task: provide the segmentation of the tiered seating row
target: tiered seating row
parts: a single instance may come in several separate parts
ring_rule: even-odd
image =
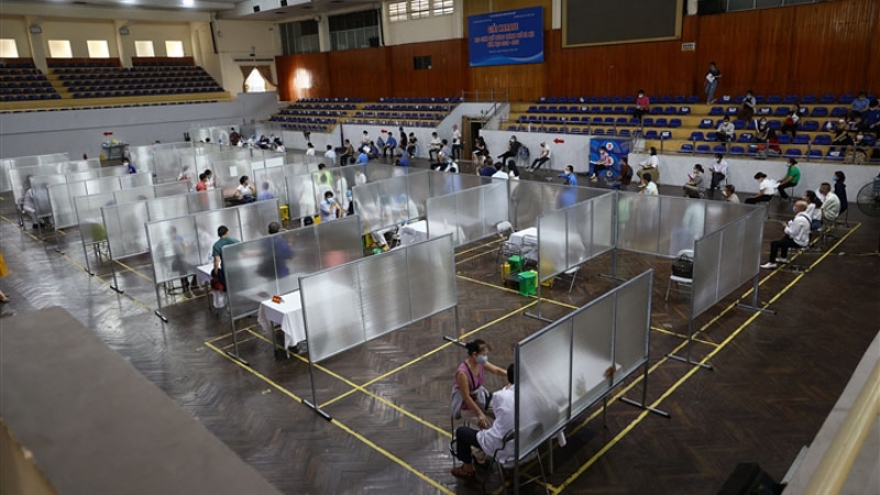
[[[364,100],[348,98],[340,99],[300,99],[271,117],[271,121],[282,123],[285,129],[290,130],[317,132],[326,132],[333,126],[340,122],[351,124],[395,125],[404,125],[410,127],[434,127],[447,116],[453,106],[458,103],[459,98],[381,98],[379,102],[361,104]]]
[[[220,101],[216,99],[209,100],[191,100],[164,102],[155,102],[133,103],[109,105],[100,105],[80,107],[54,108],[25,109],[23,110],[1,110],[0,114],[34,113],[47,112],[54,112],[78,110],[91,110],[96,109],[145,107],[160,106],[186,105],[193,104],[216,103]]]
[[[39,70],[32,67],[32,62],[30,67],[11,67],[7,64],[0,66],[0,101],[24,101],[37,100],[60,99],[61,97],[56,91],[52,84]]]

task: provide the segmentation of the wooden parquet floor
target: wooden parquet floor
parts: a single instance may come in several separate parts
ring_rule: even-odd
[[[453,372],[465,353],[441,337],[456,334],[489,341],[493,363],[505,365],[513,360],[512,344],[544,326],[523,313],[538,311],[537,301],[501,285],[495,263],[496,242],[492,239],[461,248],[456,256],[461,328],[457,328],[451,310],[329,359],[315,369],[317,402],[334,418],[329,423],[299,402],[312,399],[307,363],[299,357],[275,358],[271,335],[264,335],[253,317],[238,322],[239,353],[252,364],[248,369],[224,355],[232,343],[229,318],[208,313],[205,298],[165,300],[167,325],[151,314],[156,305],[148,257],[132,257],[114,268],[123,296],[109,290],[110,272],[106,263],[95,266],[96,277],[87,276],[76,228],[57,237],[63,256],[17,228],[9,200],[0,201],[2,250],[12,272],[0,285],[13,300],[3,311],[23,312],[62,305],[283,492],[293,494],[479,494],[479,486],[450,476],[448,401]],[[714,494],[738,462],[755,461],[780,480],[803,445],[809,444],[880,325],[880,258],[851,256],[876,249],[879,222],[851,213],[853,223],[861,222],[828,254],[809,254],[803,258],[816,265],[808,275],[763,270],[759,299],[779,312],[775,317],[732,308],[751,287],[743,287],[697,320],[698,339],[690,350],[695,361],[710,357],[712,372],[667,359],[667,352],[683,353],[687,330],[687,296],[673,294],[664,302],[670,260],[623,252],[618,255],[618,275],[627,278],[655,268],[647,402],[672,414],[671,420],[652,415],[616,400],[619,396],[641,399],[643,379],[635,376],[611,396],[604,420],[601,408],[592,408],[567,429],[569,445],[553,449],[554,473],[548,477],[551,493],[642,494]],[[541,314],[555,320],[613,287],[610,254],[586,264],[570,296],[565,282],[542,292]],[[766,242],[781,236],[781,227],[769,221],[765,229]],[[532,484],[524,493],[543,493],[543,487]],[[490,376],[489,387],[501,387],[502,379]]]

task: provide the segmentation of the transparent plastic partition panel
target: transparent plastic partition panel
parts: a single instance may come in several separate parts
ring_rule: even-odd
[[[354,186],[353,174],[342,173],[344,169],[335,169],[331,171],[332,182],[331,180],[331,187],[335,197],[340,203],[343,209],[347,210],[353,199],[353,194],[352,189]]]
[[[743,282],[759,273],[760,258],[762,251],[762,244],[764,224],[764,208],[758,207],[748,214],[742,241],[741,277]]]
[[[566,246],[567,234],[566,228],[567,222],[567,210],[558,210],[543,214],[538,220],[539,268],[539,280],[543,282],[567,270],[567,250]]]
[[[381,207],[381,223],[383,227],[390,227],[401,223],[409,219],[410,215],[409,211],[410,209],[406,186],[406,176],[401,176],[375,183],[379,188],[379,196]],[[413,204],[413,208],[417,214],[417,208]]]
[[[262,201],[236,208],[240,216],[242,240],[246,241],[267,236],[269,223],[274,222],[280,223],[280,214],[277,198],[272,200]]]
[[[155,198],[155,192],[153,186],[143,186],[145,187],[140,187],[128,189],[124,189],[114,192],[114,198],[117,204],[122,204],[147,200]]]
[[[651,282],[653,275],[653,271],[647,271],[616,290],[615,297],[617,298],[615,332],[615,364],[616,368],[613,385],[616,385],[645,362],[648,356],[648,335],[650,322],[649,317],[651,298]]]
[[[590,306],[572,316],[573,325],[571,390],[572,408],[572,416],[579,414],[605,393],[611,386],[610,373],[612,365],[612,350],[614,307],[614,293],[607,293]]]
[[[694,249],[693,245],[696,240],[703,236],[705,223],[706,207],[707,201],[699,199],[683,198],[660,196],[660,239],[657,254],[674,257],[683,249]]]
[[[286,184],[284,183],[285,171],[286,166],[280,166],[258,170],[254,170],[252,180],[253,185],[257,191],[257,197],[280,198],[285,205],[287,200]]]
[[[155,197],[158,198],[170,196],[183,195],[187,194],[189,191],[189,187],[186,182],[178,181],[177,182],[155,185],[153,185]]]
[[[484,211],[483,204],[482,188],[475,188],[455,193],[457,204],[457,224],[458,228],[461,232],[460,245],[469,243],[484,237],[483,215]]]
[[[143,145],[141,146],[129,146],[128,148],[129,156],[134,167],[140,171],[155,171],[154,154],[153,145]]]
[[[727,226],[721,232],[721,240],[720,269],[717,299],[722,299],[743,284],[742,269],[743,265],[742,260],[745,250],[742,242],[745,238],[747,218],[743,218]]]
[[[121,176],[119,178],[121,186],[123,189],[149,186],[153,184],[153,179],[151,173],[139,173],[137,174]]]
[[[48,186],[47,190],[52,210],[54,224],[57,229],[67,228],[76,225],[76,215],[70,193],[70,184],[59,184],[57,185]],[[84,184],[80,182],[76,184],[84,189]]]
[[[273,239],[265,238],[224,246],[222,254],[224,275],[226,279],[232,317],[239,318],[256,312],[259,308],[260,302],[280,293],[279,292],[275,276],[276,272]]]
[[[456,247],[462,244],[463,236],[457,224],[457,194],[450,195],[433,198],[428,199],[427,215],[428,231],[430,239],[452,233],[453,243]]]
[[[388,179],[395,176],[395,167],[391,166],[374,163],[367,163],[369,164],[363,165],[364,171],[368,182],[373,182]]]
[[[65,174],[68,182],[79,182],[99,177],[99,170],[91,169],[88,170],[69,172]]]
[[[92,179],[85,181],[86,193],[89,195],[101,194],[121,190],[121,184],[118,177],[100,177],[102,178]]]
[[[279,167],[285,165],[285,155],[281,154],[272,153],[272,154],[265,156],[265,168]]]
[[[315,201],[315,195],[312,175],[298,175],[300,176],[288,177],[286,179],[289,211],[291,219],[313,216],[317,213],[317,205]]]
[[[221,189],[211,189],[211,190],[193,193],[186,195],[188,212],[193,213],[204,211],[219,209],[224,208],[224,202]]]
[[[615,194],[606,194],[591,201],[593,210],[592,217],[593,233],[592,231],[593,251],[593,257],[611,250],[615,244],[615,239],[616,223],[614,217],[614,211],[617,200]]]
[[[361,185],[353,188],[354,211],[360,216],[364,233],[372,232],[381,229],[383,225],[381,206],[380,185],[376,183]]]
[[[94,195],[74,197],[74,202],[80,234],[84,244],[89,244],[107,241],[107,235],[100,209],[105,206],[113,206],[114,202],[112,193],[103,193]]]
[[[51,176],[31,177],[31,186],[34,192],[34,205],[37,216],[41,218],[52,216],[52,208],[47,187],[66,183],[66,177],[63,175],[49,175]]]
[[[365,339],[370,340],[409,323],[411,319],[410,300],[408,292],[408,278],[406,250],[397,250],[366,258],[357,264],[361,291],[361,298]]]
[[[300,287],[308,338],[310,359],[316,363],[336,354],[365,342],[358,271],[356,264],[342,266],[303,278]]]
[[[425,242],[411,245],[406,248],[407,256],[407,269],[409,273],[408,288],[409,297],[413,320],[417,320],[434,314],[445,309],[453,307],[457,304],[455,276],[455,268],[453,260],[453,246],[451,236],[445,236]]]
[[[693,312],[691,316],[695,317],[711,307],[717,302],[717,291],[719,275],[719,258],[721,251],[722,230],[701,238],[696,244],[693,274]]]
[[[201,212],[194,214],[199,242],[199,259],[202,260],[202,264],[211,262],[213,245],[219,238],[217,234],[218,229],[221,225],[226,226],[229,230],[228,236],[237,240],[241,240],[241,235],[239,223],[238,214],[234,209],[222,209]]]
[[[100,166],[100,159],[88,159],[86,160],[77,160],[66,162],[63,171],[66,174],[78,172],[85,172],[91,170],[96,171]]]
[[[241,176],[248,176],[253,180],[250,160],[232,160],[230,161],[215,162],[211,164],[213,174],[215,178],[215,186],[223,190],[224,197],[232,197],[240,183]]]
[[[735,204],[719,201],[710,201],[706,203],[705,233],[711,233],[721,229],[728,224],[748,214],[751,207],[743,204]]]
[[[511,222],[515,230],[518,231],[537,226],[537,219],[540,215],[542,211],[541,195],[542,193],[541,184],[534,183],[530,181],[508,181],[510,193],[509,199],[510,203],[509,209],[511,213]]]
[[[355,215],[335,220],[331,223],[322,223],[317,226],[321,268],[325,269],[347,263],[363,257],[362,236],[359,216]]]
[[[406,178],[407,195],[411,204],[415,206],[415,213],[410,207],[410,220],[414,220],[425,216],[427,200],[431,195],[431,176],[435,173],[429,172],[417,173],[409,174]]]
[[[180,159],[178,150],[172,148],[159,150],[158,147],[154,153],[154,170],[158,183],[176,180],[179,175],[181,169],[180,164]]]
[[[318,240],[317,226],[311,226],[284,232],[271,236],[275,258],[276,276],[279,294],[288,294],[298,289],[299,277],[311,274],[322,270]]]
[[[130,256],[147,252],[148,246],[144,224],[149,220],[145,201],[112,206],[101,207],[107,238],[113,259],[118,260]]]
[[[566,263],[566,270],[577,266],[595,256],[595,249],[593,243],[593,213],[595,200],[588,200],[577,204],[572,208],[565,210],[566,214],[568,241]]]
[[[507,222],[509,218],[507,190],[508,191],[506,182],[502,181],[497,181],[481,188],[483,199],[482,203],[483,207],[484,236],[489,235],[498,231],[498,225],[503,222]]]
[[[118,177],[122,176],[129,175],[128,167],[122,166],[114,166],[112,167],[105,167],[98,169],[98,177]]]
[[[200,263],[194,217],[188,216],[172,219],[147,223],[146,227],[147,235],[150,246],[151,260],[154,267],[157,284],[185,277],[196,273],[196,268]]]
[[[332,172],[328,170],[325,170],[312,174],[312,178],[314,186],[315,200],[317,206],[320,203],[325,200],[325,195],[327,191],[333,191],[333,177]]]
[[[570,399],[571,355],[572,319],[565,319],[545,328],[540,335],[519,346],[519,392],[520,414],[519,431],[520,455],[524,456],[536,448],[565,424],[569,417]]]
[[[619,193],[618,200],[618,246],[623,249],[648,253],[656,253],[658,244],[660,224],[659,220],[660,208],[660,197],[633,193]]]
[[[187,197],[182,195],[154,199],[146,201],[150,220],[155,221],[181,217],[188,214]]]
[[[33,177],[56,175],[56,168],[52,165],[36,165],[32,166],[11,169],[8,174],[14,199],[16,203],[20,202],[27,189],[31,188],[29,180]]]

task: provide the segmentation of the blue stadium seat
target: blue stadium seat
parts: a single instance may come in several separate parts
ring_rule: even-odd
[[[779,144],[784,145],[786,145],[791,143],[791,139],[790,135],[786,134],[779,134],[778,136]]]
[[[679,113],[681,115],[690,115],[691,113],[691,107],[685,106],[681,107],[680,106]]]
[[[700,129],[713,129],[715,128],[715,124],[713,120],[711,119],[702,119],[698,127]]]
[[[713,154],[709,145],[698,145],[696,148],[696,153],[699,154]]]
[[[660,140],[663,141],[672,139],[672,135],[671,131],[661,131],[659,137]]]
[[[819,122],[814,120],[806,120],[801,123],[801,129],[805,132],[817,132],[820,126]]]
[[[672,118],[674,119],[670,119],[668,126],[671,128],[678,128],[682,127],[682,120],[677,118]]]
[[[717,133],[715,132],[708,132],[706,135],[706,141],[712,142],[717,141]]]
[[[668,127],[668,119],[664,118],[657,118],[654,124],[657,127]]]
[[[798,96],[793,94],[789,94],[788,96],[787,94],[783,100],[783,103],[786,104],[790,105],[794,104],[798,102]]]
[[[644,139],[649,140],[655,140],[659,139],[658,131],[653,129],[645,132],[644,137]]]
[[[741,119],[737,119],[733,121],[734,127],[737,130],[741,130],[746,128],[746,121],[745,121]]]
[[[830,115],[831,117],[840,118],[846,117],[848,114],[848,109],[844,107],[834,107],[831,111]]]
[[[705,141],[705,137],[703,133],[703,132],[694,131],[687,140],[692,141]]]
[[[797,158],[802,156],[803,155],[803,151],[799,148],[790,148],[785,152],[784,156],[787,157]]]
[[[809,136],[804,134],[798,134],[792,141],[793,144],[798,145],[805,145],[809,144]]]
[[[811,149],[808,153],[808,158],[812,160],[821,160],[824,156],[822,151],[817,149]]]
[[[718,154],[726,154],[728,150],[726,145],[722,144],[718,144],[713,147],[713,153]]]
[[[823,94],[819,100],[820,105],[821,104],[831,104],[835,103],[837,99],[835,95],[833,94]]]
[[[817,99],[816,95],[810,94],[806,94],[802,96],[801,101],[802,104],[812,104],[816,103]]]
[[[842,94],[838,100],[839,103],[848,105],[852,103],[854,100],[856,96],[854,94],[847,93],[843,94]]]
[[[768,104],[777,104],[781,103],[782,99],[781,95],[773,94],[772,95],[768,95],[766,102]]]
[[[691,154],[695,151],[693,145],[689,144],[682,144],[679,150],[678,149],[678,153],[683,154]]]
[[[669,106],[664,109],[664,114],[669,115],[674,115],[678,113],[677,107],[671,106]]]
[[[734,145],[736,146],[731,146],[729,150],[729,154],[733,156],[739,156],[744,154],[745,152],[744,148],[742,146]]]
[[[792,110],[788,107],[780,106],[781,107],[777,107],[773,114],[774,116],[779,117],[784,117],[788,115],[791,111]]]
[[[753,134],[747,132],[745,133],[741,133],[737,141],[737,142],[742,143],[750,143],[754,137]]]

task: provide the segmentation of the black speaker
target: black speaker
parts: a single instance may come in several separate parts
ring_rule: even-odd
[[[288,1],[286,0],[280,0],[280,6],[283,7],[287,7],[288,5]]]
[[[253,6],[253,12],[256,13],[260,12],[261,9],[260,8],[258,5],[254,5],[256,6]]]
[[[379,38],[374,36],[375,37],[370,37],[368,40],[370,48],[371,47],[379,47]]]
[[[724,11],[724,0],[698,0],[698,15],[705,15],[723,13]]]

